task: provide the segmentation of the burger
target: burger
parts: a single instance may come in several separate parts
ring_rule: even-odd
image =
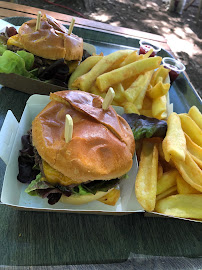
[[[68,34],[67,28],[65,27],[52,17],[46,14],[44,14],[41,19],[40,28],[36,31],[36,25],[37,19],[33,19],[26,22],[19,28],[18,33],[13,28],[7,28],[6,35],[9,37],[7,41],[7,49],[16,52],[23,50],[30,53],[34,55],[34,63],[32,69],[34,69],[34,74],[38,78],[42,80],[51,80],[60,81],[66,83],[70,74],[74,71],[79,64],[83,57],[89,56],[86,51],[84,56],[83,45],[83,39],[73,34],[74,33]]]
[[[32,195],[38,195],[44,198],[48,198],[49,204],[53,204],[59,201],[72,204],[82,204],[97,200],[116,187],[121,180],[132,167],[135,144],[133,133],[127,122],[120,116],[115,111],[111,106],[106,110],[102,110],[102,105],[103,99],[99,96],[76,90],[71,90],[52,93],[50,95],[51,102],[36,116],[32,123],[32,127],[28,135],[22,139],[23,144],[23,148],[20,152],[19,161],[19,171],[18,180],[25,183],[31,182],[25,191]],[[72,139],[66,144],[64,133],[65,127],[65,117],[68,113],[73,119],[73,130]]]

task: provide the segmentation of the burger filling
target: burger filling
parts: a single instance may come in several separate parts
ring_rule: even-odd
[[[118,178],[107,181],[100,180],[90,181],[76,185],[64,185],[58,184],[57,178],[61,177],[65,178],[66,177],[54,169],[43,160],[41,158],[38,153],[36,149],[32,144],[31,131],[26,135],[22,136],[22,150],[20,150],[20,154],[18,159],[19,171],[17,178],[20,182],[29,184],[25,191],[31,195],[37,195],[43,198],[48,198],[48,203],[52,205],[58,202],[63,194],[68,197],[72,195],[78,195],[95,194],[99,191],[107,192],[109,190],[115,187],[119,183],[120,179]]]

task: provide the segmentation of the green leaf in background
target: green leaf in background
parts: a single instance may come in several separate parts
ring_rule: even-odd
[[[13,73],[18,74],[27,77],[32,77],[32,75],[26,70],[25,66],[25,62],[22,57],[18,55],[18,54],[8,50],[6,50],[0,57],[0,73],[8,73],[6,74]]]

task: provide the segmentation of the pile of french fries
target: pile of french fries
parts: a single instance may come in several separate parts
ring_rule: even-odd
[[[167,121],[168,127],[166,137],[162,140],[155,138],[143,140],[139,146],[137,151],[139,160],[139,170],[136,178],[135,189],[137,199],[144,209],[149,212],[154,211],[170,216],[202,220],[202,115],[196,106],[192,106],[187,114],[181,114],[171,113]]]
[[[139,55],[137,51],[127,50],[123,50],[117,51],[106,56],[100,55],[93,55],[82,62],[72,74],[67,85],[69,89],[78,89],[102,96],[104,98],[109,88],[112,87],[115,92],[115,96],[112,105],[122,106],[126,113],[135,113],[159,119],[166,119],[167,115],[167,96],[170,86],[169,75],[168,77],[169,70],[160,65],[162,58],[158,56],[149,58],[149,57],[153,51],[152,49],[144,55]]]

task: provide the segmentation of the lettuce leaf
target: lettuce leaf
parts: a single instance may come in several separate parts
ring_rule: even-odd
[[[145,115],[140,115],[133,113],[129,114],[123,114],[122,117],[127,121],[131,128],[132,129],[135,140],[138,140],[144,138],[159,137],[164,138],[166,134],[167,129],[167,125],[166,121],[155,119],[157,118],[152,118],[144,116]]]
[[[30,71],[32,69],[34,62],[34,55],[31,53],[29,53],[23,50],[19,50],[21,51],[17,51],[17,54],[24,60],[25,64],[25,66],[26,70]]]
[[[0,73],[8,73],[6,74],[13,73],[18,74],[27,77],[32,77],[33,75],[27,71],[24,59],[19,55],[18,54],[8,50],[7,50],[3,52],[2,56],[0,56]]]
[[[106,181],[104,180],[99,180],[91,181],[88,183],[83,183],[79,185],[82,187],[82,193],[84,189],[87,193],[97,194],[96,193],[96,192],[101,191],[106,192],[110,189],[114,187],[119,183],[120,179],[118,178],[110,180]]]
[[[2,44],[0,44],[0,55],[1,55],[6,51],[7,47],[6,45]]]
[[[39,173],[36,177],[36,179],[31,182],[25,190],[25,192],[29,194],[30,195],[37,195],[37,192],[35,192],[39,189],[44,189],[53,188],[55,187],[51,185],[44,181],[41,181],[41,173]]]

